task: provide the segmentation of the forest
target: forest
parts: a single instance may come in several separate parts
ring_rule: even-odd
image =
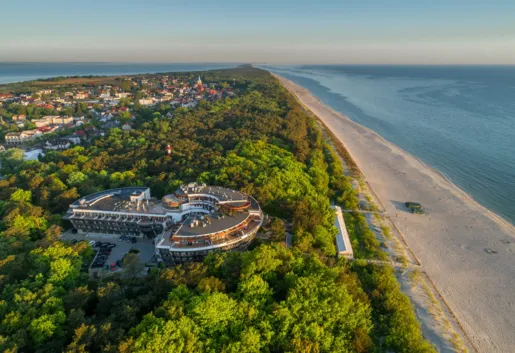
[[[423,336],[411,302],[401,291],[392,268],[336,258],[331,201],[348,209],[358,209],[357,196],[337,154],[324,139],[318,124],[268,72],[249,67],[235,69],[211,71],[203,74],[206,82],[230,82],[238,92],[237,96],[213,102],[204,101],[192,109],[176,109],[173,118],[166,117],[169,107],[160,104],[153,108],[137,107],[133,129],[129,131],[113,128],[87,145],[49,152],[38,161],[23,161],[23,151],[11,149],[1,154],[0,189],[0,349],[5,352],[395,352],[403,353],[435,352],[434,348]],[[61,218],[71,202],[84,195],[109,188],[139,185],[150,186],[153,195],[160,197],[191,180],[238,189],[254,196],[268,215],[292,224],[294,245],[290,250],[283,245],[284,227],[282,222],[272,222],[273,241],[256,241],[248,252],[210,254],[204,262],[154,269],[145,277],[122,275],[99,280],[90,278],[84,268],[94,252],[87,242],[71,244],[61,242],[58,235],[69,226]],[[346,217],[357,258],[381,258],[385,256],[361,214],[355,212]],[[166,153],[168,143],[172,146],[171,156]]]

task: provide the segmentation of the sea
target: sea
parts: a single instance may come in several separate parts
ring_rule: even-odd
[[[260,66],[281,75],[308,89],[324,103],[347,116],[354,121],[373,130],[383,137],[437,170],[481,204],[515,225],[515,66],[414,66],[311,65],[307,66]]]
[[[186,64],[174,63],[170,64],[162,63],[82,63],[78,62],[70,63],[57,63],[53,62],[43,63],[18,63],[0,62],[0,84],[48,78],[60,76],[76,76],[99,75],[103,76],[153,73],[176,72],[201,71],[236,67],[238,64],[199,63],[191,64]]]
[[[361,65],[327,65],[277,66],[261,65],[260,67],[279,74],[308,89],[323,102],[357,122],[369,128],[437,170],[484,206],[515,225],[515,66],[383,66]],[[165,72],[200,71],[236,67],[238,64],[161,64],[127,63],[0,63],[0,83],[7,83],[59,76],[84,75],[112,75]]]

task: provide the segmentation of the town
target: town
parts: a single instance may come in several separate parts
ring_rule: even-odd
[[[22,92],[14,92],[0,93],[0,152],[13,148],[25,150],[25,159],[37,159],[38,155],[48,150],[64,150],[73,146],[87,144],[97,137],[104,136],[109,129],[119,128],[125,131],[131,130],[138,112],[155,112],[172,119],[177,109],[192,109],[203,101],[212,102],[237,95],[228,82],[203,82],[200,76],[191,77],[182,75],[138,75],[133,77],[99,78],[99,84],[87,83],[81,86],[49,81],[44,89]]]

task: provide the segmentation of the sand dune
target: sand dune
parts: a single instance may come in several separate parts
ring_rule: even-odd
[[[515,352],[515,228],[510,224],[480,205],[436,171],[370,130],[356,123],[322,103],[307,90],[290,81],[278,76],[285,86],[294,92],[304,105],[322,120],[342,142],[356,162],[386,209],[392,220],[404,235],[409,246],[415,254],[474,344],[478,351],[488,353],[497,352],[506,353]],[[427,214],[423,216],[408,213],[403,204],[406,201],[416,201],[422,204]]]

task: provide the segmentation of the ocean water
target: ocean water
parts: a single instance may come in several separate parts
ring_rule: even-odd
[[[61,76],[92,75],[121,75],[151,73],[173,72],[200,71],[237,67],[237,64],[216,64],[212,63],[200,64],[177,64],[143,63],[4,63],[0,62],[0,84],[24,81]]]
[[[484,206],[515,224],[515,66],[494,67],[476,66],[332,66],[262,66],[262,68],[275,72],[308,89],[323,102],[357,122],[369,128],[439,171]]]

